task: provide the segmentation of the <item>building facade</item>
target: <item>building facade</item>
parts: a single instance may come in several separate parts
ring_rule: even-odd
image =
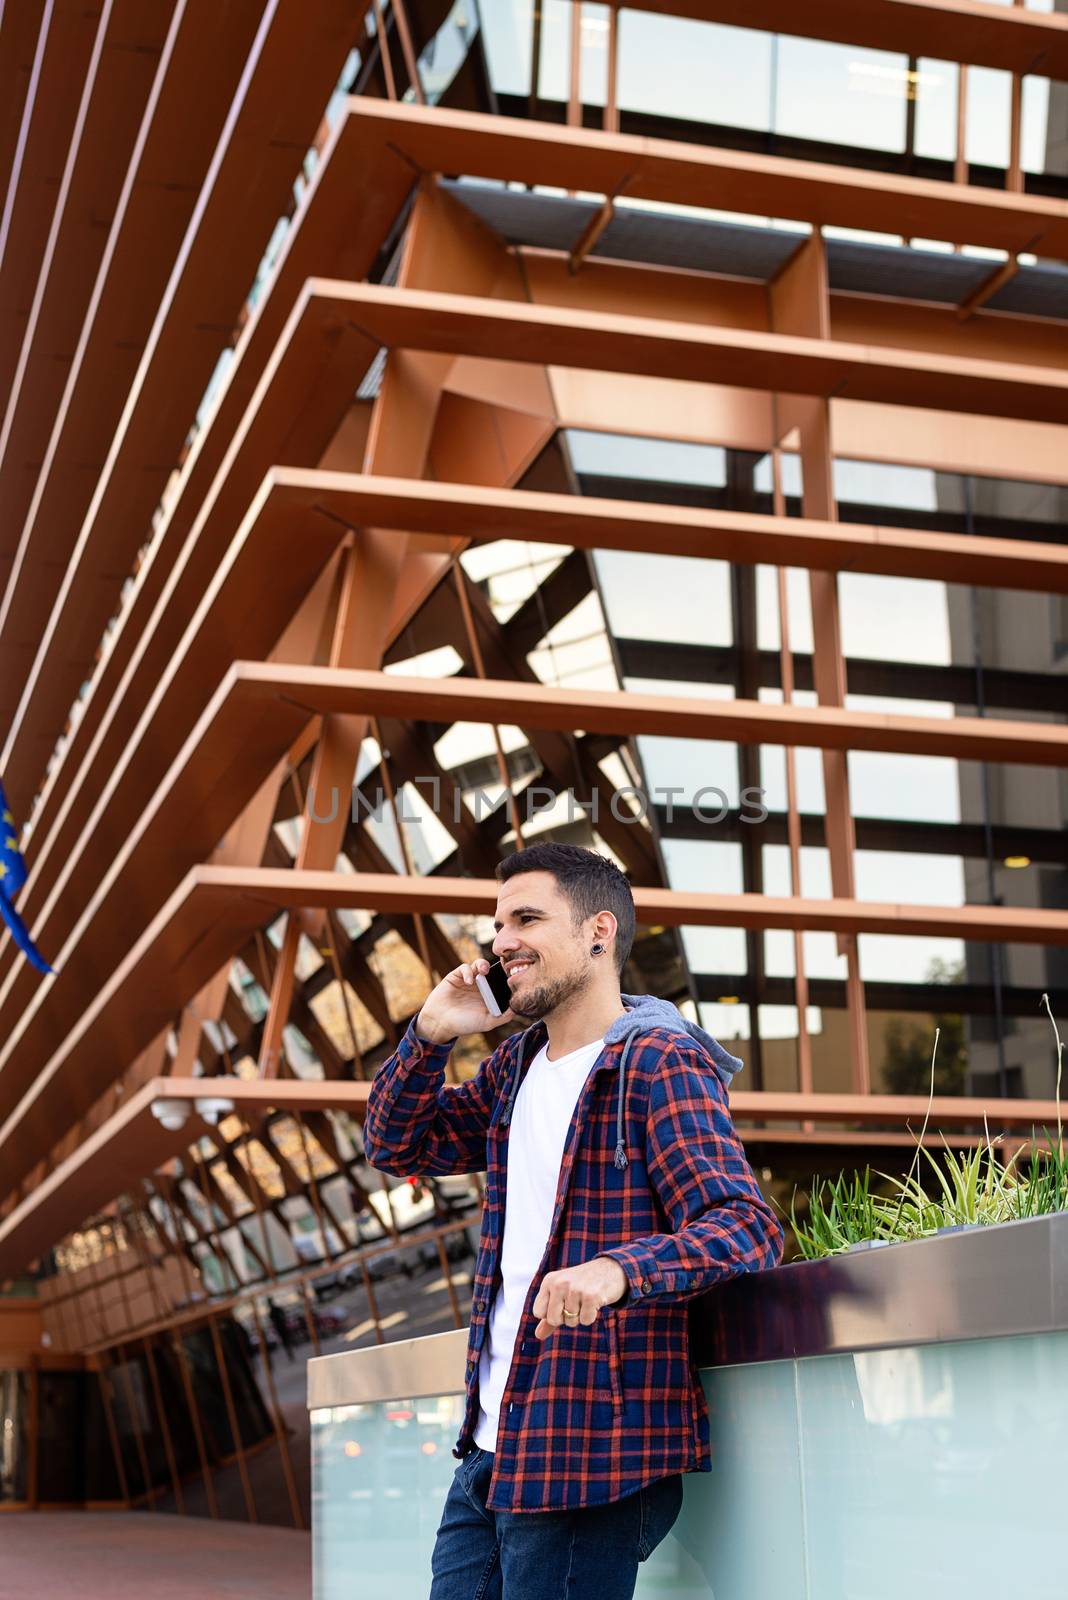
[[[56,972],[44,977],[0,941],[0,1406],[11,1423],[0,1458],[0,1501],[147,1501],[218,1511],[226,1472],[255,1516],[254,1452],[275,1448],[293,1521],[306,1516],[268,1366],[269,1298],[289,1307],[319,1348],[318,1284],[347,1281],[371,1337],[386,1338],[374,1264],[429,1250],[457,1326],[467,1309],[449,1262],[478,1215],[479,1187],[393,1188],[363,1162],[359,1128],[368,1082],[437,976],[489,946],[501,855],[550,837],[610,852],[633,882],[640,924],[624,987],[667,995],[746,1060],[733,1111],[764,1181],[784,1200],[808,1172],[910,1157],[933,1075],[945,1137],[967,1146],[989,1130],[1018,1139],[1059,1115],[1056,1021],[1068,1022],[1068,376],[1068,6],[967,0],[653,1],[624,7],[581,0],[347,0],[46,6],[30,0],[0,20],[0,164],[7,195],[0,238],[0,766],[29,874],[17,908]],[[48,1482],[39,1441],[76,1408],[105,1487],[72,1465],[61,1493]],[[472,1040],[451,1064],[462,1077],[488,1048]]]

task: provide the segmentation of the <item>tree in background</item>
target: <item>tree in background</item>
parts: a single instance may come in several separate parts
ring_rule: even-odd
[[[940,1011],[925,1019],[894,1018],[887,1024],[884,1035],[885,1047],[883,1074],[887,1092],[897,1094],[925,1094],[929,1091],[935,1030],[940,1030],[934,1076],[934,1092],[939,1095],[960,1095],[963,1091],[968,1059],[968,1052],[963,1017],[957,1013]],[[928,984],[958,984],[964,976],[964,963],[953,964],[936,957],[929,965],[924,979]]]

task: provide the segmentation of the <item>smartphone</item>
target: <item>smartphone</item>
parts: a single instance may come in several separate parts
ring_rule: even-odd
[[[495,1016],[503,1015],[510,1007],[510,986],[502,963],[498,960],[491,965],[487,974],[476,974],[476,984],[488,1011]]]

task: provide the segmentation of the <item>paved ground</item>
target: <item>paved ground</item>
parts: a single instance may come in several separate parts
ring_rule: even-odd
[[[310,1593],[310,1536],[287,1529],[140,1512],[7,1513],[0,1523],[0,1600],[33,1600],[63,1596],[65,1600],[239,1600],[307,1600]]]

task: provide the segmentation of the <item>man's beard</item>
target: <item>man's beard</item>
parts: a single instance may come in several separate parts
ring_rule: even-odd
[[[588,987],[590,979],[589,971],[578,971],[549,981],[524,987],[521,994],[509,1000],[510,1007],[515,1015],[533,1020],[542,1019]]]

